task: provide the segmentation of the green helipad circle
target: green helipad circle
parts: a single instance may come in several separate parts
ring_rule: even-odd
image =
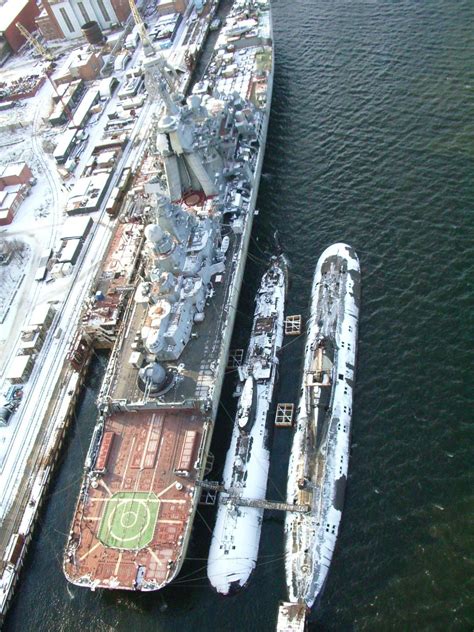
[[[144,547],[152,540],[155,529],[159,507],[159,501],[155,494],[144,492],[118,492],[105,502],[105,506],[100,525],[98,536],[102,543],[109,547],[127,549],[139,549]]]
[[[128,529],[134,527],[137,522],[138,518],[138,512],[129,511],[127,512],[122,514],[120,522],[122,527]]]

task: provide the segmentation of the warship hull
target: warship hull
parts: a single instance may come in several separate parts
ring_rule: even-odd
[[[283,338],[285,291],[286,281],[284,269],[275,262],[263,278],[256,299],[256,308],[248,351],[244,364],[239,369],[242,385],[230,447],[227,453],[223,476],[224,491],[219,494],[217,516],[211,542],[207,572],[211,585],[220,593],[226,595],[237,591],[246,585],[256,565],[264,510],[257,507],[241,506],[240,502],[243,498],[259,500],[265,499],[270,459],[271,428],[269,424],[269,415],[278,367],[278,353],[281,348]]]
[[[191,96],[187,105],[179,108],[169,98],[170,109],[159,122],[158,133],[163,173],[144,181],[145,198],[155,200],[153,220],[143,227],[147,241],[134,266],[137,272],[131,297],[126,302],[98,401],[99,416],[85,464],[85,473],[65,552],[64,571],[68,581],[83,587],[148,591],[159,590],[175,579],[184,561],[200,496],[224,375],[249,243],[265,148],[273,79],[272,37],[270,7],[266,2],[253,2],[244,10],[237,2],[223,28],[205,77],[211,86],[202,101]],[[250,10],[253,22],[242,35],[233,33],[232,26],[246,19]],[[168,199],[159,187],[166,174]],[[149,163],[155,165],[159,157],[152,155]],[[234,59],[222,60],[224,51]]]
[[[310,506],[306,513],[288,513],[285,521],[286,575],[290,602],[306,603],[310,608],[324,587],[337,539],[342,513],[349,461],[352,406],[355,372],[360,295],[360,271],[358,257],[350,246],[339,243],[327,248],[319,259],[313,280],[311,312],[307,327],[303,378],[289,467],[287,494],[287,503]]]

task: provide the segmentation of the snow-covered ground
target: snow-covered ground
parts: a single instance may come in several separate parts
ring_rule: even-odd
[[[102,111],[88,127],[89,139],[78,166],[66,187],[51,156],[51,152],[64,130],[46,127],[44,122],[51,110],[52,85],[47,81],[34,98],[24,101],[25,105],[11,110],[21,118],[21,127],[11,130],[0,122],[0,165],[24,159],[32,170],[37,182],[21,206],[12,224],[0,229],[0,239],[15,240],[24,244],[24,252],[29,254],[21,272],[25,276],[10,305],[8,315],[0,326],[0,393],[4,393],[9,385],[4,377],[9,364],[17,352],[21,328],[25,326],[34,307],[48,302],[55,306],[56,313],[42,349],[37,356],[32,374],[25,387],[21,405],[11,418],[8,426],[0,428],[0,524],[13,503],[33,447],[47,442],[48,433],[39,433],[63,366],[68,347],[75,332],[84,301],[89,295],[92,283],[110,240],[113,224],[103,209],[91,214],[94,224],[71,275],[48,283],[34,281],[41,254],[45,248],[58,249],[61,227],[66,217],[64,211],[70,186],[79,175],[95,144],[102,136],[107,112],[116,107],[116,95],[103,106]],[[118,165],[108,191],[116,184],[121,165],[143,151],[148,127],[152,119],[150,110],[157,106],[146,104],[137,119],[128,145]],[[19,262],[9,270],[14,277],[19,271]],[[6,294],[7,284],[2,284],[0,275],[0,291]]]
[[[10,306],[14,299],[16,292],[20,289],[30,257],[31,250],[23,241],[17,240],[9,240],[1,243],[1,246],[11,247],[13,249],[7,265],[0,266],[0,323],[5,320],[9,312]]]
[[[6,316],[0,324],[0,401],[9,384],[5,380],[5,374],[12,359],[18,352],[20,333],[35,306],[50,303],[55,307],[56,313],[40,353],[36,357],[34,369],[25,387],[22,402],[6,427],[0,427],[0,527],[19,492],[20,484],[35,445],[38,453],[47,444],[52,424],[45,426],[44,422],[51,398],[60,378],[68,347],[76,331],[80,314],[110,240],[114,223],[105,213],[106,195],[100,211],[91,214],[94,224],[71,275],[60,279],[37,282],[35,278],[40,258],[46,248],[58,250],[61,228],[66,218],[64,211],[70,190],[76,178],[80,176],[96,142],[102,137],[108,113],[117,108],[119,85],[113,97],[102,105],[101,113],[92,118],[87,128],[89,139],[71,176],[64,182],[51,153],[67,127],[51,128],[46,122],[53,109],[53,87],[48,79],[34,97],[0,113],[0,165],[16,161],[26,161],[37,181],[19,209],[11,225],[0,228],[0,240],[15,241],[23,245],[24,261],[15,260],[3,282],[0,274],[0,292],[4,297]],[[160,104],[146,101],[138,115],[128,143],[109,186],[108,194],[116,184],[124,163],[137,165],[149,139],[149,129]],[[9,82],[16,77],[44,73],[44,64],[30,51],[24,50],[21,55],[12,57],[0,71],[0,81]],[[168,60],[181,55],[186,31],[183,22],[171,47],[161,52]],[[70,51],[84,44],[82,40],[54,45],[54,53],[62,58],[58,65],[64,64]],[[134,51],[127,71],[140,64],[143,55],[141,45]],[[24,276],[13,292],[13,279],[19,276]],[[122,84],[126,79],[123,73],[115,73]],[[151,27],[156,18],[146,17]],[[27,473],[34,475],[34,463]]]

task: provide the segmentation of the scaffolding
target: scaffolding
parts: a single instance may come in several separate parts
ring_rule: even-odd
[[[234,495],[225,496],[220,498],[220,503],[248,507],[297,513],[306,513],[310,510],[310,506],[305,504],[303,505],[299,505],[282,502],[265,500],[266,499],[252,499]]]

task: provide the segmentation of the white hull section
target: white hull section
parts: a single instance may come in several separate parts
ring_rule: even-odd
[[[324,586],[336,543],[342,512],[349,460],[352,405],[355,370],[360,294],[360,268],[356,253],[347,245],[338,243],[325,250],[318,262],[313,280],[311,314],[308,322],[303,379],[297,416],[297,422],[290,459],[287,493],[287,502],[293,504],[309,504],[311,509],[307,514],[288,513],[285,521],[286,575],[290,602],[304,600],[310,608]]]
[[[245,586],[257,562],[259,543],[264,509],[240,506],[231,501],[240,497],[257,500],[265,499],[270,459],[269,441],[270,430],[267,418],[277,374],[278,359],[277,354],[281,347],[283,338],[285,290],[286,281],[285,272],[275,264],[264,276],[259,290],[251,338],[245,362],[240,371],[244,384],[239,403],[230,446],[226,458],[223,476],[224,492],[220,493],[217,517],[210,548],[207,572],[210,582],[217,592],[227,595]]]

